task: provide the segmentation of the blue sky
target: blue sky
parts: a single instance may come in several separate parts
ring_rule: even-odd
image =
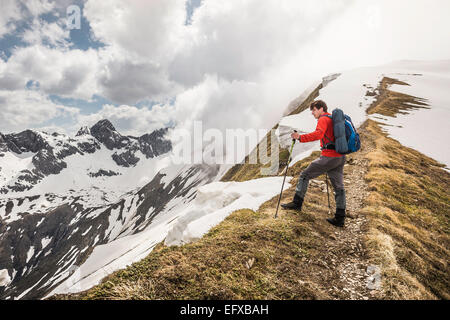
[[[450,11],[450,2],[443,0],[426,1],[348,0],[304,0],[268,1],[162,0],[143,1],[137,0],[3,0],[0,18],[0,132],[15,132],[29,128],[52,130],[73,134],[81,125],[91,125],[103,118],[109,118],[121,132],[137,135],[172,124],[188,128],[194,120],[203,120],[206,127],[228,128],[271,127],[289,103],[313,82],[330,73],[361,66],[381,64],[400,59],[446,59],[450,58],[449,25],[446,13]],[[71,5],[77,5],[82,13],[80,29],[68,29],[66,9]]]

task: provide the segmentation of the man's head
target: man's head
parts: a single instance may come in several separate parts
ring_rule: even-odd
[[[312,102],[310,106],[310,109],[314,117],[317,119],[323,114],[327,112],[327,106],[325,102],[321,100],[317,100],[317,101]]]

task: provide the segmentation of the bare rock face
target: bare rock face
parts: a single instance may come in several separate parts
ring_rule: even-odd
[[[0,133],[0,157],[1,157],[5,154],[3,153],[8,151],[8,148],[5,136],[4,135]]]
[[[80,136],[85,135],[89,135],[90,133],[90,129],[86,126],[82,126],[84,127],[80,128],[76,135],[77,137]]]
[[[111,170],[106,171],[106,170],[101,169],[94,173],[89,173],[89,176],[93,177],[110,176],[115,176],[120,175],[120,174]]]
[[[18,154],[25,152],[37,152],[42,149],[49,147],[48,143],[36,132],[31,130],[27,130],[17,134],[9,134],[4,136],[7,146],[9,150]]]
[[[119,166],[126,167],[134,166],[140,160],[134,154],[131,150],[126,150],[128,151],[119,154],[115,153],[112,156],[113,159]]]
[[[56,174],[60,173],[63,169],[67,167],[67,164],[63,161],[58,159],[54,154],[51,149],[42,149],[33,157],[32,161],[38,173],[40,173],[45,176],[52,174]]]
[[[97,139],[97,140],[103,144],[110,150],[119,149],[129,144],[130,140],[128,137],[125,137],[118,133],[112,124],[109,120],[104,119],[95,124],[90,130],[91,135]]]
[[[164,128],[155,131],[150,134],[146,134],[137,139],[138,140],[141,152],[148,158],[151,158],[155,156],[169,152],[172,148],[171,142],[163,138],[168,133],[168,128]]]

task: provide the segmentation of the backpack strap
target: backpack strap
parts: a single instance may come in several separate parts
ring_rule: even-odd
[[[330,115],[321,115],[320,117],[319,115],[319,120],[321,117],[325,117],[324,116],[329,118],[332,119],[332,116]],[[327,138],[330,143],[334,143],[333,142],[324,132],[324,137]],[[327,145],[325,142],[323,138],[322,140],[322,144],[325,149]]]

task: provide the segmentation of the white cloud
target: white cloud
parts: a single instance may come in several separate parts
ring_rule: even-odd
[[[116,0],[112,1],[87,1],[84,10],[84,14],[89,21],[95,38],[108,45],[103,53],[102,68],[98,77],[101,93],[109,99],[117,103],[132,104],[147,98],[155,100],[164,99],[174,95],[179,86],[169,80],[169,76],[167,71],[168,65],[176,51],[179,49],[184,30],[184,22],[186,18],[185,5],[184,0],[146,1],[135,1]]]
[[[171,66],[171,76],[178,81],[191,85],[202,80],[204,73],[215,73],[228,80],[255,80],[265,68],[275,65],[281,65],[286,58],[291,56],[318,36],[320,30],[327,26],[328,22],[343,11],[350,2],[332,0],[324,1],[247,1],[231,0],[229,1],[205,1],[203,5],[194,12],[192,25],[187,28],[183,49],[178,52]]]
[[[16,1],[12,0],[4,0],[1,4],[2,8],[0,12],[0,38],[6,34],[14,30],[14,22],[20,19],[21,17],[20,9],[19,5]]]
[[[16,29],[16,23],[25,19],[31,19],[40,15],[44,13],[50,12],[54,7],[55,3],[47,0],[2,0],[1,4],[0,19],[0,38],[6,34],[11,32]]]
[[[314,81],[330,73],[366,65],[383,64],[395,59],[442,59],[450,57],[450,42],[446,40],[450,29],[445,19],[446,12],[450,12],[450,1],[435,1],[431,3],[424,1],[368,1],[207,1],[194,12],[192,26],[188,27],[183,49],[178,52],[170,68],[171,78],[194,88],[196,83],[209,87],[206,91],[193,90],[205,104],[199,103],[194,95],[190,100],[192,105],[186,104],[177,108],[177,119],[184,121],[199,119],[218,127],[259,127],[270,128],[279,118],[290,100],[296,97]],[[205,74],[215,75],[205,79]],[[183,113],[182,108],[186,108],[188,112]]]
[[[23,7],[27,10],[28,14],[34,17],[36,17],[44,13],[50,12],[54,7],[55,3],[55,1],[43,0],[22,0],[20,1],[19,1]]]
[[[65,28],[66,22],[65,18],[60,18],[57,22],[49,23],[42,19],[34,18],[30,28],[25,30],[22,35],[22,40],[26,43],[33,45],[39,45],[46,44],[52,47],[58,47],[67,48],[68,44],[68,39],[70,36],[70,31]]]
[[[130,104],[136,103],[147,98],[154,100],[162,100],[175,94],[175,90],[178,86],[177,84],[169,81],[166,70],[158,64],[148,60],[135,58],[135,59],[130,58],[127,53],[120,50],[119,51],[110,48],[101,51],[101,63],[97,77],[98,84],[101,91],[100,94],[117,103]]]
[[[162,106],[156,105],[152,108],[146,107],[138,108],[134,106],[122,105],[117,107],[110,105],[104,105],[101,110],[93,114],[87,115],[78,114],[76,124],[69,130],[74,134],[81,126],[91,126],[103,119],[109,119],[121,134],[139,136],[145,133],[149,133],[166,125],[169,120],[168,114]]]
[[[19,127],[23,129],[30,128],[38,128],[50,119],[58,117],[67,117],[72,118],[76,116],[80,109],[67,107],[55,104],[44,95],[36,91],[30,90],[24,90],[22,91],[0,91],[0,123],[2,123],[1,132],[6,133],[16,131]]]
[[[164,0],[142,1],[136,0],[132,1],[122,0],[100,1],[90,0],[86,2],[84,9],[84,14],[89,21],[95,36],[103,42],[124,50],[129,54],[132,59],[145,57],[150,63],[164,64],[165,61],[169,60],[177,48],[183,32],[186,16],[184,0]]]
[[[97,73],[99,60],[97,51],[91,49],[86,51],[76,50],[60,50],[56,48],[50,48],[40,45],[34,45],[28,47],[16,49],[4,67],[3,71],[0,75],[0,82],[5,81],[5,77],[8,75],[14,79],[17,84],[21,83],[21,87],[16,89],[23,89],[26,83],[31,80],[37,81],[42,92],[49,94],[57,94],[63,96],[84,99],[90,99],[92,95],[98,92],[97,85]]]

